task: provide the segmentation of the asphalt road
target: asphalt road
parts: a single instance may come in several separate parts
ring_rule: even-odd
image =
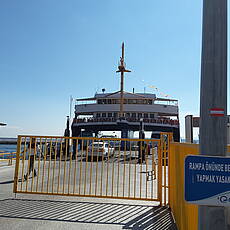
[[[137,164],[137,159],[126,156],[113,157],[108,159],[89,161],[88,162],[86,157],[79,157],[75,160],[70,160],[66,158],[61,160],[57,159],[36,160],[34,166],[37,171],[37,177],[33,178],[31,173],[30,179],[26,181],[23,180],[23,177],[26,173],[28,169],[28,160],[20,162],[19,169],[19,176],[18,191],[23,191],[49,193],[84,195],[91,195],[107,197],[109,196],[122,198],[126,197],[142,199],[157,199],[157,167],[155,171],[152,159],[151,155],[147,157],[145,164]]]
[[[124,200],[78,197],[43,195],[17,194],[16,198],[13,192],[13,184],[14,166],[0,166],[0,229],[8,230],[21,229],[29,230],[38,229],[46,230],[51,229],[136,229],[175,229],[172,217],[168,209],[164,207],[158,207],[158,203],[150,201]],[[56,166],[51,169],[56,171]],[[111,161],[105,164],[112,164]],[[65,167],[68,168],[68,162]],[[86,165],[81,167],[85,169]],[[32,179],[29,179],[31,184]],[[88,180],[86,175],[87,182]]]

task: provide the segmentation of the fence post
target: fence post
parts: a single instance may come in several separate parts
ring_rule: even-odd
[[[11,166],[12,164],[12,160],[11,162],[12,159],[10,154],[10,157],[8,161],[8,166]]]
[[[173,140],[173,134],[171,133],[169,133],[168,144],[168,203],[170,206],[170,200],[171,196],[170,198],[171,182],[171,177],[170,172],[171,174],[171,167],[172,169],[171,164],[172,164],[171,161],[171,144]]]
[[[20,135],[18,136],[17,145],[16,160],[15,170],[14,179],[14,183],[13,192],[16,193],[17,193],[18,176],[20,158],[21,146],[21,137]]]
[[[158,181],[158,198],[160,202],[160,206],[162,206],[162,151],[163,147],[162,134],[161,134],[160,138],[160,142],[158,150],[158,172],[157,170],[158,177],[157,175]]]

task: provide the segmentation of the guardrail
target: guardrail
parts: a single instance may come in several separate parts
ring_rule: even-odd
[[[5,152],[4,153],[0,153],[0,162],[4,161],[8,161],[8,164],[9,166],[13,164],[13,160],[17,159],[16,158],[16,152],[8,152],[10,153]]]

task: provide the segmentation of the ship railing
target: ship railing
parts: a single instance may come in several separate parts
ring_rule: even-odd
[[[144,123],[150,123],[161,124],[174,126],[178,126],[179,124],[179,120],[168,119],[164,118],[160,119],[149,118],[145,118],[143,119]],[[115,122],[118,120],[115,118],[85,118],[81,119],[74,119],[74,123],[88,123],[93,122],[91,123],[102,122]],[[125,120],[129,122],[140,122],[140,118],[126,118]]]

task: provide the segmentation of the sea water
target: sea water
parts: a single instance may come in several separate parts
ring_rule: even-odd
[[[9,153],[16,152],[17,146],[18,145],[12,144],[0,144],[0,159],[8,158],[8,155],[1,155],[1,153]],[[13,157],[16,157],[16,154],[14,154]]]
[[[9,153],[13,152],[16,152],[17,146],[18,145],[10,144],[0,144],[0,152],[11,152]]]

